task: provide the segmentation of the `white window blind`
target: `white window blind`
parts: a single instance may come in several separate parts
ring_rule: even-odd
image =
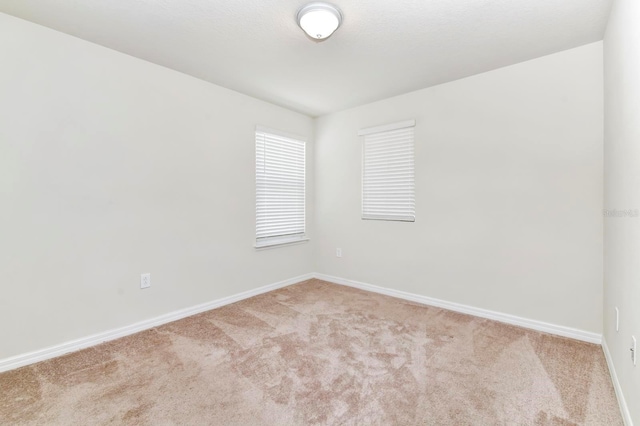
[[[409,120],[404,122],[360,130],[359,135],[364,136],[363,149],[362,211],[362,219],[402,221],[415,221],[415,188],[414,165],[414,132],[415,120]]]
[[[261,247],[305,240],[305,142],[296,138],[258,127],[256,131],[256,247]]]

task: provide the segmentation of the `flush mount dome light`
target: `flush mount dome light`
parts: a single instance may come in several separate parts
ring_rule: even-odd
[[[329,4],[321,2],[316,2],[305,5],[298,13],[297,18],[299,26],[312,38],[318,40],[322,40],[328,38],[340,25],[342,21],[342,15],[339,9]]]

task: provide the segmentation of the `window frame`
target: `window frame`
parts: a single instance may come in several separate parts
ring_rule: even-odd
[[[411,223],[415,222],[416,217],[415,210],[415,130],[416,120],[412,119],[399,122],[361,129],[358,133],[358,137],[363,137],[361,142],[362,154],[361,158],[362,162],[361,166],[362,170],[361,177],[361,220],[370,220],[400,222],[407,222]],[[367,142],[372,143],[377,143],[374,141],[367,141],[367,137],[385,136],[383,134],[403,130],[411,128],[411,145],[410,149],[411,159],[411,163],[410,170],[405,172],[411,173],[411,181],[407,186],[411,191],[406,200],[401,200],[401,202],[411,202],[410,207],[407,214],[394,216],[394,214],[375,214],[371,212],[372,203],[366,203],[370,198],[371,194],[367,197],[366,187],[367,183]],[[383,200],[382,204],[391,204],[394,199]],[[398,210],[404,210],[399,207]]]
[[[296,244],[309,241],[306,233],[307,217],[306,205],[307,197],[307,138],[302,136],[262,126],[256,126],[254,134],[255,148],[254,158],[255,162],[255,222],[254,247],[257,249],[262,249],[286,245]],[[262,135],[264,144],[267,138],[271,137],[273,143],[280,139],[291,144],[301,144],[302,150],[302,232],[292,234],[270,235],[259,237],[260,232],[259,215],[264,212],[261,208],[259,199],[260,195],[269,196],[260,187],[260,164],[259,151],[260,135]],[[265,161],[267,154],[263,151],[262,161]],[[294,221],[300,218],[294,216]],[[291,228],[296,228],[292,224]],[[264,172],[262,176],[264,179]]]

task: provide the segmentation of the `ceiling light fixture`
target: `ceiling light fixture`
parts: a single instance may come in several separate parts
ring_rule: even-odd
[[[335,30],[339,27],[342,21],[342,14],[338,8],[329,4],[321,2],[314,2],[306,5],[300,9],[297,15],[297,20],[300,27],[304,30],[307,35],[316,40],[322,40],[327,38],[332,35]]]

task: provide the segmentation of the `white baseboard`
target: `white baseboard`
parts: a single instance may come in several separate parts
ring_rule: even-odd
[[[519,317],[456,303],[391,289],[342,278],[316,273],[310,273],[286,280],[202,304],[169,313],[123,327],[107,331],[28,353],[0,360],[0,372],[6,371],[49,359],[152,328],[193,315],[216,308],[313,278],[317,278],[325,281],[357,288],[415,302],[489,319],[553,334],[598,344],[602,343],[601,335],[571,328]]]
[[[314,278],[333,283],[352,287],[418,303],[506,323],[548,333],[602,345],[624,421],[627,426],[634,426],[606,343],[600,334],[585,331],[502,313],[397,290],[318,273],[310,273],[209,302],[169,313],[133,324],[24,354],[0,360],[0,373],[83,349],[152,328],[261,294]]]
[[[103,332],[32,352],[0,360],[0,372],[7,371],[83,349],[155,327],[229,304],[303,281],[314,278],[314,274],[310,273],[233,295],[191,307],[172,312],[153,318],[115,329]]]
[[[420,295],[387,288],[342,278],[316,273],[315,277],[322,280],[365,290],[426,305],[433,306],[488,319],[561,336],[597,344],[601,344],[603,337],[599,334],[525,318],[461,304],[442,300]]]
[[[632,421],[630,412],[627,405],[626,400],[622,391],[615,368],[608,346],[605,339],[603,337],[602,341],[602,345],[606,360],[609,370],[619,405],[622,417],[626,426],[633,426],[633,421]]]

